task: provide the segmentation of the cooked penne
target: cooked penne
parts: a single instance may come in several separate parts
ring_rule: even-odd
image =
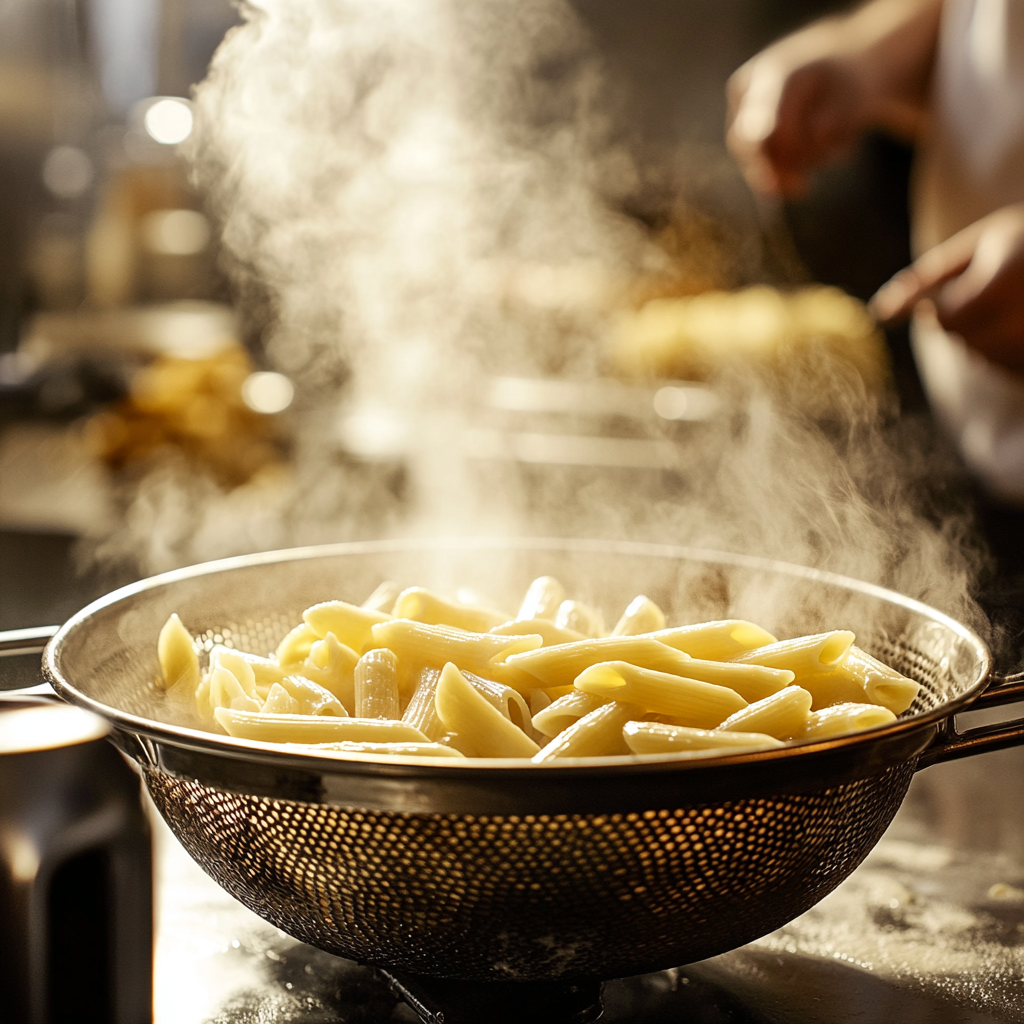
[[[340,643],[333,633],[328,633],[323,639],[313,644],[309,655],[297,673],[315,682],[329,691],[348,709],[355,709],[354,671],[358,660],[358,655],[345,645]]]
[[[603,620],[599,611],[580,601],[566,600],[560,604],[555,617],[555,625],[560,628],[572,630],[580,633],[587,637],[595,638],[603,636],[605,632]]]
[[[642,715],[642,709],[634,705],[615,702],[611,702],[595,709],[572,724],[533,756],[534,763],[543,763],[569,757],[610,756],[628,754],[629,749],[623,737],[623,728],[627,722]]]
[[[732,715],[720,724],[720,729],[725,731],[766,734],[780,739],[791,739],[803,733],[807,725],[812,699],[810,693],[798,686],[789,686],[772,695],[751,704]]]
[[[753,732],[725,732],[720,729],[708,730],[674,725],[658,722],[630,721],[623,728],[624,740],[633,754],[654,754],[693,750],[713,750],[719,753],[775,748],[783,745],[782,741],[770,735]]]
[[[845,659],[853,643],[854,633],[844,630],[837,630],[829,632],[776,642],[744,653],[730,659],[736,663],[754,664],[790,670],[799,678],[819,672],[831,671]]]
[[[201,679],[198,655],[195,650],[192,637],[181,621],[177,614],[172,614],[162,628],[159,635],[157,648],[163,683],[166,690],[179,690],[184,693],[194,693]]]
[[[356,664],[354,672],[354,699],[356,717],[397,720],[400,716],[397,657],[389,649],[374,649],[364,654]]]
[[[275,682],[271,686],[261,710],[265,714],[302,714],[299,703],[279,682]]]
[[[897,715],[909,709],[921,689],[919,684],[898,672],[854,645],[850,650],[841,667],[845,669],[862,683],[867,702],[882,705]]]
[[[638,705],[648,712],[672,716],[676,723],[701,728],[714,728],[735,712],[746,706],[747,702],[734,691],[728,688],[662,672],[641,668],[626,662],[615,661],[591,666],[579,675],[575,682],[576,688],[596,696]]]
[[[531,710],[527,702],[517,690],[504,684],[480,677],[467,671],[464,675],[466,679],[481,695],[507,718],[528,735],[532,736],[533,730]]]
[[[302,715],[348,717],[348,712],[335,695],[324,687],[300,675],[289,675],[281,683],[273,685],[279,686],[287,692],[297,704],[297,713]],[[263,711],[268,711],[264,705]]]
[[[527,620],[513,620],[502,624],[489,630],[490,634],[503,635],[513,635],[534,634],[542,636],[544,646],[549,646],[579,641],[587,638],[582,633],[556,626],[553,621],[538,618]]]
[[[251,698],[259,699],[256,680],[253,668],[249,662],[238,652],[222,645],[215,645],[209,654],[209,667],[211,672],[218,667],[223,667],[233,674],[244,692]]]
[[[388,580],[380,583],[370,595],[362,604],[362,608],[371,611],[390,612],[403,588],[396,582]]]
[[[303,614],[304,620],[322,641],[330,632],[344,645],[358,654],[364,651],[366,647],[372,640],[372,626],[379,622],[386,621],[392,617],[384,612],[371,610],[341,601],[322,602],[306,609]]]
[[[791,671],[755,665],[742,665],[735,663],[704,660],[689,657],[680,653],[682,659],[677,667],[669,671],[697,680],[727,687],[734,690],[747,701],[753,702],[777,692],[793,682],[795,676]]]
[[[545,619],[553,622],[560,606],[566,597],[565,589],[558,580],[550,576],[544,576],[536,579],[531,583],[521,604],[516,618],[520,620]]]
[[[218,711],[229,709],[257,713],[262,709],[258,699],[246,693],[240,682],[231,671],[221,666],[215,666],[210,674],[208,702],[215,716]]]
[[[533,717],[533,726],[542,734],[548,737],[554,737],[586,715],[609,702],[611,698],[600,697],[574,689],[571,693],[559,698]]]
[[[328,743],[348,741],[361,742],[404,742],[425,743],[430,741],[420,731],[400,721],[286,714],[268,714],[218,707],[214,712],[217,721],[231,737],[277,743]]]
[[[645,596],[639,595],[630,603],[612,631],[611,636],[629,636],[652,632],[664,629],[666,622],[664,613],[655,603]]]
[[[491,678],[519,689],[531,689],[539,684],[526,673],[510,669],[504,663],[511,654],[541,647],[543,641],[539,635],[506,636],[484,633],[475,633],[444,626],[431,625],[404,619],[393,620],[373,626],[374,643],[392,650],[403,665],[441,667],[449,661],[484,678]]]
[[[446,730],[437,713],[434,697],[441,670],[433,668],[426,668],[421,670],[411,698],[402,716],[402,722],[418,729],[432,741],[440,740],[445,734]]]
[[[890,724],[896,720],[896,716],[888,709],[877,705],[867,704],[844,703],[813,712],[809,716],[805,731],[797,738],[803,740],[818,740],[879,727]]]
[[[469,632],[484,633],[509,619],[507,614],[478,606],[464,605],[450,602],[423,588],[413,587],[403,591],[396,600],[393,610],[394,618],[407,619],[432,625],[444,625]]]
[[[744,652],[776,642],[776,638],[755,624],[744,620],[723,620],[706,623],[676,627],[655,631],[650,637],[695,658],[709,660],[729,660]]]
[[[275,656],[279,664],[289,664],[302,662],[307,658],[314,643],[320,638],[308,623],[304,622],[291,630],[284,638],[276,649]]]
[[[443,667],[435,694],[435,704],[439,718],[452,735],[449,742],[468,756],[489,757],[532,757],[539,749],[538,745],[501,713],[481,694],[475,690],[455,665],[449,662]]]
[[[448,758],[461,759],[465,757],[460,751],[440,743],[396,742],[366,742],[344,741],[333,743],[303,744],[286,744],[299,750],[328,755],[335,754],[365,754],[391,756]]]

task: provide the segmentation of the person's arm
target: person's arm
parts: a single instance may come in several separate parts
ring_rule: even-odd
[[[1024,203],[1003,207],[922,254],[913,264],[893,277],[871,300],[872,313],[883,322],[908,316],[922,300],[931,300],[939,325],[963,338],[966,344],[993,362],[1024,374]]]
[[[864,131],[875,126],[906,136],[914,136],[925,113],[943,0],[874,0],[850,14],[824,19],[771,45],[737,70],[728,82],[727,143],[755,191],[794,196],[805,190],[812,169],[851,150]]]

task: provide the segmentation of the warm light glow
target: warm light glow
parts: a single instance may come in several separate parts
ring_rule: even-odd
[[[663,419],[672,420],[698,421],[710,418],[719,408],[719,401],[713,393],[705,388],[693,386],[664,386],[655,393],[653,400],[654,411]]]
[[[63,199],[74,199],[84,194],[92,183],[94,176],[93,164],[88,155],[81,149],[73,146],[57,146],[48,153],[44,161],[42,171],[43,182],[51,193]]]
[[[183,142],[191,133],[193,125],[193,117],[190,104],[187,100],[179,98],[163,98],[155,102],[149,107],[144,116],[144,127],[149,136],[157,142],[166,145],[173,145]]]
[[[282,374],[271,372],[258,372],[250,375],[243,384],[242,391],[243,400],[254,411],[265,414],[279,413],[289,407],[294,397],[294,388],[290,380]]]
[[[108,731],[106,723],[99,717],[77,708],[54,704],[6,711],[0,714],[0,754],[14,754],[49,749],[97,740],[105,736]]]
[[[198,254],[207,248],[211,233],[208,221],[201,213],[187,209],[156,210],[144,218],[141,225],[143,243],[148,250],[156,254],[185,256]]]

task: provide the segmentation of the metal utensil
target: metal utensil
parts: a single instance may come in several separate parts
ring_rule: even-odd
[[[171,573],[122,589],[87,607],[60,630],[45,652],[44,671],[61,697],[106,716],[115,743],[139,765],[157,805],[187,850],[229,892],[284,931],[338,955],[418,974],[477,981],[568,981],[636,974],[709,957],[769,932],[812,906],[851,873],[886,829],[919,766],[1024,741],[1021,722],[956,733],[952,716],[985,689],[991,663],[985,645],[971,630],[940,612],[883,588],[796,566],[743,556],[652,545],[579,541],[420,542],[341,545],[237,558]],[[862,645],[923,684],[912,710],[890,727],[822,742],[713,760],[632,762],[604,758],[538,767],[500,761],[437,765],[320,757],[211,734],[156,687],[156,635],[172,610],[209,646],[218,641],[257,651],[269,651],[312,602],[337,597],[359,600],[383,578],[453,590],[461,584],[513,605],[532,577],[555,574],[579,597],[614,613],[640,591],[659,601],[672,621],[748,616],[783,634],[841,625],[855,630]],[[1018,700],[1021,687],[989,688],[990,704]]]

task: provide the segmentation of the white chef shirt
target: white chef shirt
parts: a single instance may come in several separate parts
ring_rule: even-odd
[[[945,0],[935,71],[932,120],[919,154],[914,183],[914,250],[923,252],[994,210],[1024,200],[1024,0]],[[1024,505],[1024,377],[993,364],[925,316],[916,316],[912,336],[919,372],[937,418],[957,442],[967,464],[997,497]]]

